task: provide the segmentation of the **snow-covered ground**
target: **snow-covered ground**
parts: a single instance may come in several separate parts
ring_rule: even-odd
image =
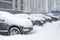
[[[57,22],[47,23],[43,25],[45,26],[33,26],[34,28],[34,30],[28,34],[24,35],[26,34],[20,35],[21,34],[17,35],[9,36],[0,35],[0,40],[60,40],[60,21],[55,21]]]

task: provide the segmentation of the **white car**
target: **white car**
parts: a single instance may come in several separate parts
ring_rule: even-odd
[[[31,20],[32,20],[34,25],[43,25],[45,23],[45,19],[42,17],[40,17],[40,14],[31,14],[29,15]]]
[[[0,32],[8,32],[9,35],[19,34],[22,33],[20,34],[27,33],[33,30],[33,26],[32,22],[28,19],[15,17],[14,15],[8,12],[2,11],[0,11]]]

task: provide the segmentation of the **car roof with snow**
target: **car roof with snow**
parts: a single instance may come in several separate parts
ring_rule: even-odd
[[[30,17],[26,14],[14,14],[15,17],[22,18],[27,18]]]

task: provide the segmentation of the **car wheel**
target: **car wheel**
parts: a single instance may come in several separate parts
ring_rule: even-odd
[[[53,20],[49,20],[50,24],[52,21]]]
[[[39,26],[40,26],[40,25],[39,21],[38,23],[35,24]]]
[[[20,30],[16,27],[12,27],[11,29],[10,27],[9,34],[10,35],[20,34]]]
[[[33,25],[37,25],[40,26],[41,24],[41,22],[37,20],[33,23]]]

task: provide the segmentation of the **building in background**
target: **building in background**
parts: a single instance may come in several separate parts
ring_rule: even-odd
[[[2,11],[6,11],[14,13],[46,13],[50,12],[54,10],[60,10],[60,0],[0,0],[0,10]]]
[[[6,11],[14,13],[19,13],[23,12],[23,0],[0,0],[0,10],[2,11]]]

